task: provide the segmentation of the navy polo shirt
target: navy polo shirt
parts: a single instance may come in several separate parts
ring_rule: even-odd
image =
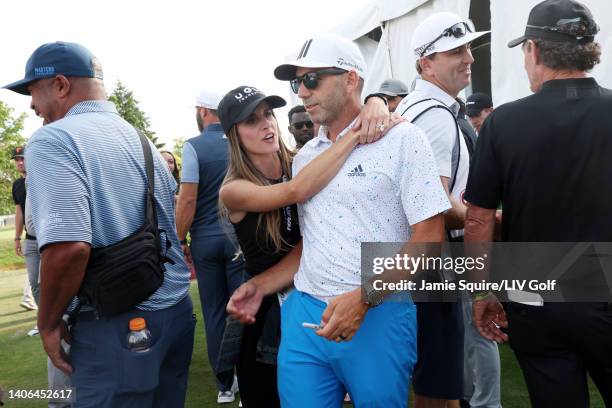
[[[229,158],[229,148],[228,141],[219,123],[214,123],[205,128],[202,134],[186,141],[183,150],[183,164],[181,183],[198,183],[196,211],[190,230],[190,234],[192,238],[217,236],[225,234],[232,229],[219,221],[218,206],[218,193],[227,170]]]

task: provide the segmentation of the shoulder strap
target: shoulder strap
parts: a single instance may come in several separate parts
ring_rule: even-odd
[[[452,111],[440,101],[434,98],[428,98],[414,103],[407,107],[401,115],[404,116],[405,113],[414,106],[424,102],[431,101],[436,102],[436,104],[427,107],[413,118],[409,121],[412,123],[419,119],[425,113],[432,109],[444,109],[450,114],[455,124],[456,136],[452,151],[452,163],[449,191],[452,191],[455,185],[456,177],[461,157],[460,138],[460,132],[456,117]]]
[[[154,180],[153,159],[151,149],[148,140],[142,131],[136,129],[141,143],[145,161],[145,166],[147,177],[146,211],[145,215],[154,225],[157,230],[157,216],[154,204]]]

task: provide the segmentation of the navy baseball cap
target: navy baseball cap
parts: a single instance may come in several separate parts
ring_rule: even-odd
[[[484,93],[476,92],[478,93],[474,93],[467,98],[466,105],[466,114],[470,117],[474,117],[479,115],[483,109],[494,107],[490,96]]]
[[[29,95],[28,86],[33,82],[41,79],[54,77],[57,75],[63,75],[67,77],[82,77],[103,79],[103,74],[101,65],[94,55],[87,49],[81,45],[76,43],[64,42],[58,41],[58,42],[43,44],[34,51],[26,63],[25,74],[23,79],[4,86],[3,88],[25,95]]]
[[[274,95],[267,96],[262,92],[256,88],[251,86],[241,86],[228,92],[223,98],[219,104],[217,110],[219,118],[225,134],[228,134],[231,128],[236,124],[246,119],[257,107],[260,103],[264,101],[268,103],[270,109],[278,108],[286,105],[286,101],[282,97]]]

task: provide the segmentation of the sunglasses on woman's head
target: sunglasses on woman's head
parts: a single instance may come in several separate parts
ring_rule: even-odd
[[[338,75],[346,73],[348,71],[338,68],[332,68],[311,72],[309,72],[301,76],[297,76],[289,82],[294,93],[297,94],[299,89],[300,84],[303,83],[306,88],[312,90],[318,88],[318,83],[320,76],[325,75]]]
[[[419,57],[423,57],[430,47],[443,37],[448,37],[452,36],[455,38],[461,38],[465,36],[468,32],[473,34],[474,30],[468,23],[464,22],[459,22],[446,29],[436,38],[425,46],[424,46],[422,51]]]

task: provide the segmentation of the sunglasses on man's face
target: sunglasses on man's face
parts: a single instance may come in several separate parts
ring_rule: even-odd
[[[298,130],[301,130],[305,127],[309,129],[310,129],[313,127],[313,123],[311,121],[308,121],[304,122],[297,122],[293,124],[293,127]]]
[[[305,88],[312,90],[316,89],[318,86],[318,81],[322,75],[340,75],[345,73],[348,71],[338,68],[332,68],[311,72],[309,72],[301,76],[298,76],[289,82],[294,93],[297,94],[301,83],[304,83]]]
[[[473,34],[474,30],[473,27],[469,24],[465,22],[459,22],[446,29],[436,38],[425,46],[424,47],[419,57],[423,57],[430,47],[443,37],[448,37],[461,38],[465,36],[468,32]]]

